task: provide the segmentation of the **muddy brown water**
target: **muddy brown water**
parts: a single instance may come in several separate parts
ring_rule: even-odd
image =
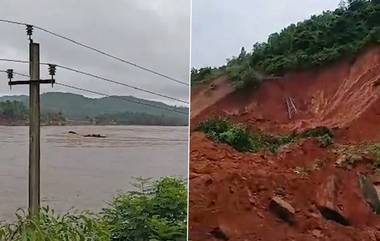
[[[188,127],[157,127],[135,126],[76,126],[50,127],[41,128],[41,200],[42,206],[48,206],[59,212],[64,212],[72,209],[97,211],[106,206],[106,202],[111,200],[113,196],[119,192],[124,192],[132,189],[130,182],[137,176],[160,178],[165,175],[187,177],[188,135]],[[28,127],[18,127],[0,126],[0,221],[12,220],[17,209],[27,207],[28,167]],[[94,133],[107,136],[107,138],[90,138],[81,136]],[[70,131],[78,132],[78,135],[67,133]]]

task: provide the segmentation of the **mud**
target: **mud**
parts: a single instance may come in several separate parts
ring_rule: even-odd
[[[380,81],[380,48],[374,48],[366,51],[354,61],[344,61],[327,68],[305,72],[291,73],[280,79],[266,80],[258,90],[248,89],[241,91],[228,93],[223,96],[218,95],[218,101],[214,104],[208,104],[205,108],[201,108],[197,105],[192,105],[192,112],[197,113],[192,116],[192,127],[196,126],[199,122],[213,116],[228,116],[239,122],[257,126],[264,130],[271,132],[286,132],[322,126],[336,129],[340,140],[348,142],[380,141],[380,132],[371,131],[380,124],[376,123],[380,118],[380,85],[376,84]],[[285,101],[285,97],[291,97],[294,101],[298,112],[293,119],[289,120]],[[208,103],[206,96],[192,95],[192,102],[199,102]]]
[[[373,48],[364,52],[354,61],[344,61],[327,68],[300,73],[292,73],[279,80],[266,81],[259,90],[247,90],[237,93],[216,93],[218,100],[204,107],[192,106],[192,125],[190,153],[190,211],[189,224],[190,240],[260,240],[265,241],[292,240],[296,241],[313,240],[380,240],[380,216],[376,215],[360,189],[359,176],[366,176],[374,180],[378,179],[373,167],[374,157],[367,153],[362,153],[356,161],[348,166],[340,165],[343,146],[349,147],[380,142],[380,111],[380,87],[376,84],[380,77],[380,48]],[[265,153],[241,153],[224,144],[217,144],[208,139],[204,134],[194,131],[197,123],[214,116],[228,116],[234,121],[272,133],[287,133],[319,126],[325,126],[332,129],[335,135],[334,144],[328,148],[322,148],[316,140],[308,139],[283,147],[277,154]],[[294,210],[294,222],[287,222],[271,210],[270,205],[274,197],[279,197],[287,210]],[[284,99],[288,96],[293,97],[298,111],[294,119],[289,120]],[[207,96],[202,95],[198,89],[192,100],[200,98],[196,103],[207,103]]]

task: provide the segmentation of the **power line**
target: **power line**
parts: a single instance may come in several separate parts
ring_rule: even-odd
[[[55,65],[58,67],[74,72],[84,75],[85,75],[98,79],[113,83],[117,84],[143,92],[158,96],[173,100],[187,104],[189,104],[189,102],[173,97],[155,92],[138,87],[127,84],[117,81],[107,78],[97,75],[86,72],[76,69],[65,66],[59,65]]]
[[[154,105],[155,104],[145,103],[137,100],[127,99],[123,98],[125,97],[120,96],[116,96],[107,94],[100,92],[87,89],[70,85],[66,84],[58,83],[54,83],[57,85],[63,86],[69,88],[86,92],[103,96],[112,98],[116,98],[132,103],[134,103],[151,107],[165,110],[182,114],[187,115],[189,114],[187,112],[183,112],[175,109],[162,106]]]
[[[87,92],[90,93],[99,95],[112,98],[118,98],[128,102],[139,104],[155,108],[162,109],[187,115],[188,113],[176,110],[172,108],[165,107],[152,104],[146,103],[136,100],[126,99],[121,96],[116,96],[110,95],[96,91],[94,91],[87,89],[74,86],[66,84],[60,83],[54,83],[57,85],[63,86],[69,88]],[[13,71],[14,74],[26,77],[29,77],[29,75],[21,73],[15,72]],[[5,70],[0,70],[0,72],[7,73],[7,71]]]
[[[83,71],[69,67],[57,64],[56,65],[56,66],[61,68],[84,75],[85,75],[98,79],[112,83],[117,84],[136,90],[157,96],[177,101],[182,103],[189,104],[189,102],[187,101],[182,100],[178,98],[173,97],[156,92],[124,83],[111,79],[107,78],[97,75]],[[8,59],[4,58],[0,58],[0,61],[10,62],[23,63],[29,63],[29,61],[23,60]],[[41,63],[41,65],[49,65],[49,63]]]
[[[31,77],[29,75],[16,72],[13,71],[14,74],[25,77]],[[7,71],[5,70],[0,70],[0,72],[7,73]]]
[[[29,25],[27,23],[15,21],[8,20],[2,19],[0,19],[0,22],[10,23],[10,24],[25,25]]]
[[[189,84],[175,78],[159,72],[150,68],[148,68],[130,61],[116,56],[99,49],[95,48],[83,43],[77,41],[62,35],[51,31],[36,25],[13,21],[8,20],[0,19],[0,22],[2,22],[21,25],[30,25],[34,27],[35,28],[50,34],[54,36],[65,40],[77,45],[88,49],[103,55],[122,62],[132,66],[139,69],[146,71],[159,76],[163,77],[167,79],[186,86],[189,86]]]
[[[7,62],[24,63],[27,64],[30,62],[25,60],[10,59],[4,58],[0,58],[0,61]]]

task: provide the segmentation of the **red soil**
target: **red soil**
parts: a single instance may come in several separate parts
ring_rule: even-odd
[[[191,117],[192,119],[198,115],[201,112],[213,105],[219,101],[227,95],[235,91],[234,89],[226,77],[221,77],[212,82],[215,87],[214,89],[211,89],[208,84],[202,84],[192,88],[191,105],[192,110],[191,111]]]
[[[315,140],[308,139],[283,149],[275,155],[264,153],[255,154],[239,153],[227,145],[214,143],[201,133],[193,131],[191,135],[190,174],[190,212],[189,223],[191,240],[223,240],[224,236],[212,235],[213,231],[218,230],[231,240],[260,240],[265,241],[292,240],[296,241],[315,240],[380,240],[380,216],[375,215],[361,193],[358,182],[358,174],[373,176],[371,156],[365,156],[350,169],[337,167],[336,162],[339,156],[331,150],[338,145],[328,148],[321,148]],[[332,67],[311,72],[289,74],[282,79],[266,81],[257,91],[249,90],[242,92],[221,91],[214,94],[210,103],[204,91],[197,89],[192,97],[192,130],[201,121],[216,115],[230,116],[234,121],[275,133],[284,133],[319,126],[325,126],[333,129],[336,136],[335,143],[356,144],[380,142],[380,95],[380,47],[363,53],[355,62],[342,62]],[[350,226],[345,226],[325,219],[317,208],[318,203],[328,201],[324,195],[330,178],[336,180],[336,198],[335,202],[340,213],[350,221]],[[295,209],[295,224],[291,225],[280,219],[270,211],[269,204],[273,196],[279,196]],[[284,101],[285,96],[290,96],[294,99],[298,112],[294,120],[289,120]],[[221,87],[220,82],[227,84],[224,80],[217,80],[222,90],[229,90],[232,86]],[[217,90],[206,90],[210,92]]]
[[[211,103],[205,108],[199,108],[199,105],[192,105],[192,119],[193,127],[200,121],[208,118],[212,115],[226,115],[231,116],[239,122],[256,124],[261,123],[260,128],[276,132],[288,132],[292,130],[299,130],[319,126],[325,126],[331,128],[348,129],[346,139],[358,142],[366,140],[380,141],[380,132],[373,131],[370,127],[379,126],[376,122],[380,115],[380,47],[364,53],[354,62],[344,61],[330,68],[306,72],[290,74],[279,80],[266,80],[258,90],[247,90],[230,93],[223,96],[218,96],[219,101],[215,104]],[[288,96],[293,98],[298,111],[295,119],[289,120],[284,98]],[[191,103],[207,103],[207,98],[193,95]]]

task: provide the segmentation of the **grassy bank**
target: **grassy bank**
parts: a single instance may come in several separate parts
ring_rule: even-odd
[[[134,184],[137,190],[115,196],[112,202],[99,213],[95,214],[89,212],[73,213],[69,213],[62,215],[57,214],[52,210],[48,208],[43,208],[38,216],[28,217],[24,212],[20,211],[16,214],[17,218],[16,222],[12,224],[2,224],[0,228],[0,240],[3,241],[140,241],[155,241],[186,240],[186,236],[187,194],[185,182],[177,178],[167,177],[157,181],[153,181],[149,179],[137,178]]]

